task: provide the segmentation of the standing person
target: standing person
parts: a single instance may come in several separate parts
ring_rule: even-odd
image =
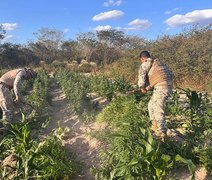
[[[17,69],[11,70],[2,75],[0,79],[0,106],[2,110],[3,114],[2,118],[3,124],[7,124],[12,121],[13,115],[13,101],[11,91],[13,89],[15,95],[15,99],[14,101],[18,103],[23,102],[25,101],[21,92],[22,84],[23,80],[28,80],[36,77],[36,73],[31,69],[24,68],[22,69]]]
[[[152,59],[149,52],[147,51],[142,51],[140,54],[140,58],[141,64],[139,69],[138,78],[138,85],[141,90],[142,93],[146,93],[149,90],[153,88],[153,94],[148,104],[148,108],[150,119],[152,123],[152,129],[155,133],[155,135],[160,137],[163,139],[167,134],[167,125],[165,117],[165,111],[164,113],[165,104],[169,96],[171,95],[173,86],[173,74],[171,70],[163,63],[156,59]]]

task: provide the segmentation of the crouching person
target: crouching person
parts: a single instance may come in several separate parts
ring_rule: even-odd
[[[14,108],[13,104],[13,100],[11,92],[12,88],[13,89],[15,97],[15,99],[14,101],[18,103],[23,102],[24,102],[24,99],[22,93],[21,94],[22,84],[23,80],[29,80],[36,77],[36,73],[31,69],[24,68],[22,69],[17,69],[11,70],[2,75],[0,79],[0,106],[2,110],[3,113],[2,118],[2,122],[5,126],[6,125],[12,121],[13,117],[13,108]]]

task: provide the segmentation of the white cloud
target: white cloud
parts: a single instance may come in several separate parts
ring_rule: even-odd
[[[110,11],[104,12],[94,16],[92,19],[94,21],[100,21],[112,19],[117,19],[123,16],[125,14],[121,11],[117,10],[114,10]]]
[[[167,15],[172,13],[181,9],[182,8],[175,8],[169,11],[166,11],[165,14],[167,14]]]
[[[93,30],[100,31],[109,30],[113,28],[109,25],[105,25],[107,26],[98,26]]]
[[[69,28],[66,28],[62,31],[65,33],[69,32]]]
[[[104,2],[104,4],[102,4],[106,7],[113,6],[120,6],[122,4],[122,0],[115,1],[113,0],[108,0],[108,2]]]
[[[12,40],[13,40],[13,36],[11,35],[7,35],[3,38],[5,39],[0,40],[2,41],[2,43],[8,42]]]
[[[1,24],[4,30],[13,30],[17,28],[17,23],[3,23]]]
[[[130,31],[133,30],[144,30],[149,28],[152,24],[153,23],[149,22],[150,21],[146,19],[144,20],[136,19],[134,20],[129,23],[128,24],[129,27],[123,29]]]
[[[165,21],[166,24],[172,27],[176,27],[184,25],[195,24],[205,24],[212,23],[212,9],[207,9],[203,10],[196,10],[188,13],[184,15],[182,15],[178,14],[173,16]]]
[[[117,30],[120,31],[123,29],[120,27],[117,27],[113,28]]]
[[[167,26],[166,31],[168,31],[172,28],[168,27]]]

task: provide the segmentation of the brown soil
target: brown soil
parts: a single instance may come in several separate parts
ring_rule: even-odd
[[[64,94],[52,78],[52,83],[51,87],[52,91],[52,107],[51,118],[50,122],[48,126],[45,130],[45,134],[52,132],[59,127],[65,128],[65,127],[70,129],[69,133],[64,137],[65,147],[76,154],[78,160],[80,160],[83,164],[83,168],[82,172],[79,176],[74,179],[78,180],[80,179],[91,180],[95,178],[90,172],[90,167],[96,167],[99,165],[99,161],[98,154],[101,148],[103,148],[103,144],[96,139],[88,135],[90,131],[91,132],[98,131],[104,128],[104,125],[95,122],[85,123],[81,122],[78,116],[73,113],[69,108],[68,103]]]

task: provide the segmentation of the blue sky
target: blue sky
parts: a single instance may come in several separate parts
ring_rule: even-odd
[[[148,39],[154,39],[164,34],[175,34],[182,31],[182,29],[194,24],[212,24],[212,0],[130,0],[0,0],[0,23],[7,32],[5,40],[14,43],[25,43],[30,40],[34,39],[33,33],[42,28],[52,28],[63,31],[66,39],[75,39],[76,35],[82,32],[111,29],[111,28],[124,31],[126,34],[139,36]]]

